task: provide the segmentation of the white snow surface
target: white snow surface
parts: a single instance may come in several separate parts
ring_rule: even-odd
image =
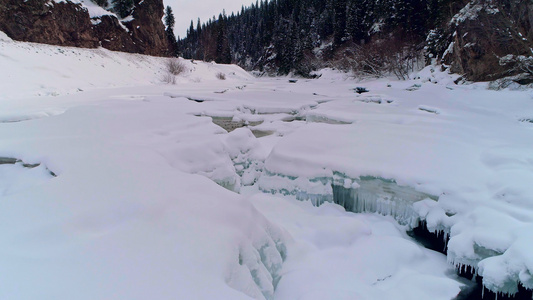
[[[485,84],[453,85],[454,77],[430,67],[402,82],[387,79],[359,82],[328,69],[320,79],[289,83],[286,78],[254,78],[237,66],[182,60],[188,71],[176,76],[176,85],[162,83],[167,59],[92,49],[81,49],[16,42],[0,39],[0,70],[0,100],[0,158],[19,159],[16,164],[0,164],[0,299],[453,299],[465,285],[453,275],[454,266],[471,265],[483,276],[485,286],[494,291],[514,294],[518,282],[533,289],[533,186],[533,123],[522,120],[533,119],[533,94],[529,91],[488,91]],[[363,189],[365,175],[435,197],[408,201],[410,217],[426,220],[430,230],[444,230],[450,237],[448,257],[423,248],[406,235],[409,225],[401,225],[391,216],[346,212],[342,206],[327,202],[317,208],[304,199],[333,199],[332,183],[350,190]],[[229,133],[212,122],[212,117],[223,117],[249,125]],[[396,202],[380,200],[382,213]],[[358,95],[352,89],[364,85],[370,92]],[[226,74],[226,80],[216,79],[219,72]],[[32,169],[22,164],[41,164]]]
[[[4,32],[0,31],[0,41],[5,42],[9,42],[13,40],[7,36]]]

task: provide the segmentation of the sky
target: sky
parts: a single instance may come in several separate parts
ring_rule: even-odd
[[[228,15],[232,12],[239,11],[244,4],[245,8],[255,2],[255,0],[163,0],[166,8],[167,5],[171,6],[175,16],[176,21],[174,30],[176,36],[185,37],[187,29],[189,28],[192,19],[196,28],[197,19],[200,18],[202,23],[203,23],[213,16],[218,16],[224,9]]]

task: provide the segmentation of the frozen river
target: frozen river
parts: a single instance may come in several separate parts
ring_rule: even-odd
[[[476,284],[457,275],[459,270],[469,270],[481,276],[485,298],[517,294],[530,298],[533,281],[533,128],[533,101],[531,91],[488,91],[485,84],[454,85],[455,77],[430,66],[406,82],[386,79],[358,81],[334,70],[322,70],[320,79],[290,81],[286,78],[255,78],[237,67],[184,61],[188,71],[177,78],[175,86],[161,83],[165,59],[96,50],[86,50],[0,41],[0,63],[13,71],[0,73],[0,237],[0,299],[451,299],[465,297]],[[446,243],[446,249],[429,250],[413,237],[412,230],[422,224]],[[361,85],[370,91],[359,95],[353,90]],[[226,81],[215,78],[218,72],[226,74]]]

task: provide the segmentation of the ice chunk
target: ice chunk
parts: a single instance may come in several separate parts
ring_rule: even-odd
[[[264,299],[268,300],[273,299],[276,286],[281,277],[280,272],[283,262],[286,257],[286,247],[284,241],[288,239],[276,228],[270,228],[267,226],[264,230],[264,234],[258,238],[254,239],[252,243],[240,244],[238,255],[238,265],[240,266],[232,271],[226,280],[230,286],[256,299]]]
[[[246,186],[254,184],[257,181],[261,174],[263,169],[264,161],[266,154],[263,152],[260,144],[250,129],[246,128],[238,128],[228,134],[225,143],[225,147],[235,167],[236,173],[241,179],[241,183]]]
[[[518,292],[518,285],[520,284],[528,289],[533,289],[533,254],[528,250],[533,239],[533,229],[530,225],[516,231],[520,233],[520,237],[502,254],[489,257],[479,262],[479,273],[483,278],[483,285],[488,289],[492,291],[512,295]]]
[[[476,208],[465,218],[463,218],[452,226],[450,234],[451,237],[448,246],[448,261],[457,266],[469,266],[481,275],[485,274],[499,273],[493,271],[494,258],[488,259],[492,257],[501,257],[504,253],[517,251],[516,253],[523,250],[519,250],[524,244],[518,248],[513,248],[522,243],[515,237],[522,235],[529,236],[524,231],[524,222],[495,209],[481,206]],[[514,266],[508,270],[504,271],[510,275],[499,274],[485,280],[489,283],[485,286],[490,290],[495,291],[497,286],[506,289],[497,291],[507,293],[512,293],[516,292],[506,282],[508,278],[513,276],[517,278],[521,270],[511,270],[515,268]],[[515,255],[506,254],[503,258],[496,259],[496,261],[506,262]],[[483,270],[487,269],[490,271],[481,271],[481,267]]]
[[[450,223],[448,225],[449,218],[446,212],[442,207],[438,205],[438,202],[432,199],[428,198],[421,201],[419,201],[413,204],[413,208],[421,219],[425,221],[428,231],[436,233],[439,232],[444,232],[444,237],[447,238],[449,234]]]

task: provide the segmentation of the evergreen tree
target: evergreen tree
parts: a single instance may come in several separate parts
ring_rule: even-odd
[[[118,15],[119,17],[124,18],[130,15],[133,11],[134,5],[133,0],[115,0],[113,1],[114,5],[114,10]]]
[[[327,1],[324,8],[321,12],[320,17],[319,15],[318,25],[319,35],[322,37],[329,37],[333,34],[334,30],[334,13],[333,4],[331,0],[330,0],[328,1]]]
[[[177,56],[178,52],[178,46],[176,38],[174,32],[175,18],[171,7],[167,6],[165,10],[165,15],[164,20],[166,28],[165,31],[169,45],[170,52],[173,56]]]
[[[231,54],[229,44],[227,37],[227,24],[225,12],[219,15],[217,27],[216,46],[215,61],[218,63],[223,63],[227,64],[231,63]]]
[[[171,7],[169,6],[167,6],[165,10],[165,15],[164,20],[166,28],[166,32],[167,31],[173,30],[175,23],[175,18]]]
[[[356,43],[359,43],[366,38],[368,30],[363,26],[364,14],[363,6],[360,0],[347,0],[346,17],[346,22],[345,39],[350,40]]]
[[[201,23],[200,18],[198,18],[197,23],[196,31],[199,37],[201,34]]]
[[[336,47],[342,44],[344,40],[343,39],[345,35],[346,23],[346,0],[333,0],[334,18],[333,30],[334,40],[334,46]]]
[[[447,7],[457,0],[257,0],[251,6],[242,8],[239,12],[230,15],[220,14],[218,18],[214,17],[202,24],[198,22],[196,26],[191,22],[186,38],[179,43],[186,58],[213,60],[223,63],[235,62],[248,69],[261,69],[264,64],[267,70],[271,70],[281,74],[308,69],[312,65],[308,61],[316,52],[322,61],[339,57],[336,52],[347,50],[353,54],[361,45],[393,40],[405,43],[422,43],[430,30],[443,25],[449,18]],[[326,45],[333,41],[332,46],[317,48]]]

